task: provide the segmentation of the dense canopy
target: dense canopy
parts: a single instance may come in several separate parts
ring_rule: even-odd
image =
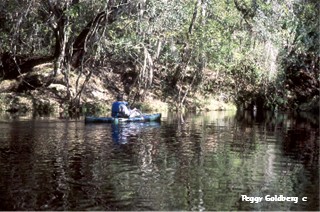
[[[100,70],[110,71],[119,75],[125,91],[129,98],[143,100],[148,91],[156,93],[158,98],[166,101],[170,99],[178,108],[196,103],[190,101],[192,97],[202,95],[235,102],[238,107],[251,108],[255,105],[262,109],[285,109],[318,110],[319,92],[319,0],[204,0],[75,0],[24,0],[18,1],[2,0],[0,4],[0,38],[1,42],[0,85],[8,80],[18,80],[18,85],[2,90],[2,92],[24,92],[50,86],[59,74],[63,76],[61,80],[66,87],[66,92],[60,95],[61,101],[66,101],[73,105],[82,103],[81,94],[92,76],[99,76]],[[37,79],[27,74],[37,65],[50,62],[54,63],[53,69],[45,78]],[[71,78],[74,74],[84,78],[73,83]]]

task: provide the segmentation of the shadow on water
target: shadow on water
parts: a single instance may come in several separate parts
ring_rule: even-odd
[[[269,168],[272,169],[277,168],[280,173],[277,179],[285,183],[293,184],[291,189],[295,191],[295,195],[301,197],[305,194],[308,198],[308,203],[300,201],[300,204],[294,204],[288,208],[292,210],[301,210],[301,207],[310,210],[319,210],[319,117],[314,114],[304,113],[296,113],[294,114],[266,112],[254,115],[249,112],[243,112],[241,113],[237,113],[236,118],[238,122],[242,138],[245,140],[246,136],[242,134],[254,130],[255,135],[257,131],[261,131],[262,140],[267,141],[269,140],[270,135],[274,136],[278,153],[271,159],[273,168]],[[282,190],[278,195],[285,193],[294,193],[288,191],[288,188],[272,188],[275,190]],[[274,210],[270,205],[266,205],[260,210]],[[243,144],[242,139],[236,139],[238,143]],[[280,202],[284,205],[286,203]]]
[[[258,114],[244,112],[232,113],[224,111],[195,114],[181,114],[175,113],[164,115],[162,122],[113,124],[89,124],[85,125],[82,118],[72,119],[62,119],[51,117],[9,117],[5,116],[0,119],[0,210],[193,210],[221,210],[225,211],[236,210],[319,210],[319,118],[305,114],[275,114],[266,112]],[[279,195],[299,197],[299,202],[283,201],[252,203],[242,200],[241,195],[260,197]],[[307,197],[308,201],[302,202],[301,197]]]

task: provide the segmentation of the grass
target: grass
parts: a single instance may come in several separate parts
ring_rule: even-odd
[[[194,99],[194,102],[193,102],[196,107],[196,110],[199,111],[204,111],[202,110],[209,111],[227,111],[232,110],[230,111],[235,111],[237,110],[236,105],[231,102],[226,102],[222,100],[218,100],[218,98],[214,96],[207,97],[201,96],[196,99]]]
[[[148,100],[144,102],[139,102],[134,104],[133,107],[140,109],[143,113],[150,112],[164,112],[169,110],[169,108],[168,104],[159,100]]]

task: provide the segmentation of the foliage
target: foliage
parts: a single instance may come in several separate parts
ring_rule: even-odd
[[[132,71],[137,78],[130,81],[131,90],[126,93],[132,97],[143,97],[148,89],[161,89],[164,96],[171,95],[178,106],[186,105],[186,99],[199,91],[205,94],[218,92],[233,98],[238,104],[256,104],[257,99],[261,99],[263,107],[272,107],[289,104],[288,97],[290,93],[286,86],[288,78],[287,72],[293,64],[297,64],[305,53],[315,60],[319,54],[319,19],[314,15],[319,8],[319,3],[315,1],[287,0],[283,1],[243,0],[210,1],[204,0],[177,0],[169,1],[161,0],[141,1],[137,0],[95,1],[75,0],[51,1],[24,0],[18,2],[5,0],[0,3],[0,38],[3,42],[0,48],[0,53],[10,52],[16,55],[54,55],[55,73],[61,71],[64,75],[66,84],[69,85],[69,76],[72,71],[82,76],[84,68],[91,70],[111,64],[113,70],[121,69],[119,74],[124,75]],[[72,101],[80,97],[84,83],[75,95],[69,92],[67,98]],[[123,64],[126,68],[118,68],[116,64]],[[85,76],[90,78],[92,71]]]
[[[319,24],[319,20],[315,15],[319,10],[320,4],[316,1],[308,1],[303,5],[297,3],[293,5],[293,9],[295,20],[294,25],[285,24],[283,27],[287,28],[291,28],[292,34],[293,34],[291,42],[287,42],[280,54],[281,58],[280,63],[280,69],[278,77],[276,81],[277,89],[273,94],[274,98],[280,99],[275,105],[283,108],[298,109],[304,104],[319,99],[319,58],[320,52],[319,39],[320,37],[318,28]],[[308,108],[308,110],[312,110],[319,111],[319,105]]]

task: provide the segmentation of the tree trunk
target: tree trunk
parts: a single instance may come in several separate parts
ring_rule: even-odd
[[[94,17],[92,21],[90,21],[77,37],[74,43],[73,44],[72,57],[71,62],[72,66],[76,68],[80,66],[84,55],[86,51],[87,42],[97,31],[103,25],[102,23],[106,21],[107,24],[111,24],[116,21],[117,15],[121,13],[122,11],[122,6],[116,7],[110,4],[111,0],[108,5],[108,9],[99,13]]]

